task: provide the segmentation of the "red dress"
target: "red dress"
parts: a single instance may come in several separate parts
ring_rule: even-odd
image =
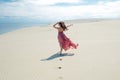
[[[73,43],[63,32],[58,32],[58,40],[60,45],[65,51],[71,48],[74,49],[76,49],[78,45],[78,44]]]

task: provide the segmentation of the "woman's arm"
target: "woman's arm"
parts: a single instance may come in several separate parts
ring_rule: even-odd
[[[68,27],[73,26],[73,24],[69,24],[71,25],[65,26]]]
[[[55,26],[59,23],[57,23],[52,26],[56,29],[57,29],[59,28]]]

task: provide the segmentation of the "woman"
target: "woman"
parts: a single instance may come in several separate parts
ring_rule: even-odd
[[[54,28],[58,30],[58,39],[60,47],[60,55],[61,55],[64,48],[65,52],[67,50],[71,48],[72,48],[76,49],[78,45],[78,44],[73,43],[64,33],[64,31],[68,30],[68,27],[72,26],[72,24],[67,26],[66,26],[64,22],[60,21],[62,22],[58,22],[52,26],[54,27]],[[57,24],[58,26],[59,27],[56,26]]]

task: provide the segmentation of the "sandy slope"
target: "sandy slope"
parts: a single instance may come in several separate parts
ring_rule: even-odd
[[[73,23],[74,25],[73,27],[69,28],[69,31],[65,32],[67,36],[69,36],[74,42],[79,43],[79,46],[77,50],[70,50],[65,53],[73,53],[76,54],[72,56],[70,55],[65,55],[61,57],[57,53],[59,50],[59,48],[57,40],[57,32],[56,30],[52,28],[52,24],[47,27],[35,27],[27,28],[8,33],[1,35],[0,36],[0,80],[120,80],[120,20],[102,20],[102,21],[82,23],[79,23],[79,21],[75,22],[75,21],[69,23]],[[61,61],[59,60],[62,59]]]

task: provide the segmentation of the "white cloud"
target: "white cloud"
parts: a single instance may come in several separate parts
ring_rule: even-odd
[[[35,18],[50,20],[58,20],[67,19],[84,18],[117,18],[119,17],[120,19],[120,1],[108,2],[99,2],[98,4],[90,5],[73,6],[47,6],[49,5],[53,5],[60,2],[62,3],[63,2],[70,3],[74,2],[75,3],[79,2],[79,0],[49,0],[48,2],[44,2],[47,0],[43,1],[45,0],[38,0],[40,1],[36,0],[37,1],[29,0],[30,1],[26,0],[28,1],[23,1],[11,3],[5,3],[0,5],[0,17],[5,16],[19,16]]]
[[[104,17],[102,18],[106,17],[110,18],[108,17],[113,18],[120,18],[120,1],[116,1],[112,2],[103,2],[99,3],[93,7],[98,7],[94,9],[96,9],[93,14],[95,14],[96,17]]]
[[[75,3],[78,3],[83,1],[81,0],[23,0],[24,3],[27,3],[37,5],[53,5],[59,3],[73,3],[71,4]]]

